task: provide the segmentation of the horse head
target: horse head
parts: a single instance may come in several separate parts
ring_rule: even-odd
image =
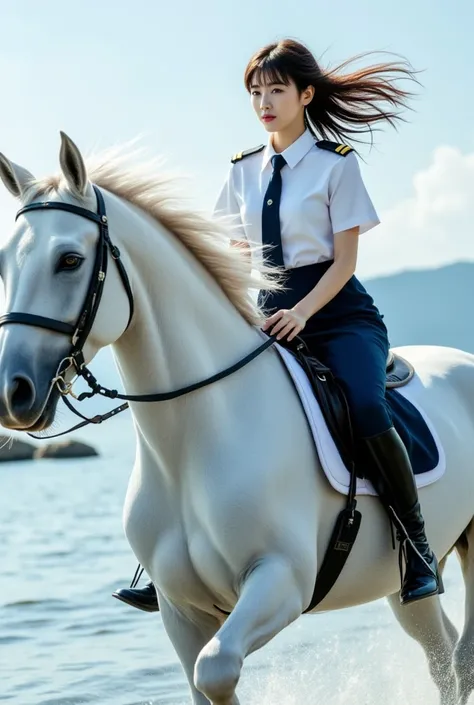
[[[0,155],[0,176],[5,186],[21,204],[13,231],[0,251],[0,272],[5,288],[5,315],[0,321],[0,424],[11,429],[37,431],[47,428],[53,422],[60,393],[57,378],[60,372],[63,385],[73,376],[74,371],[70,355],[80,335],[84,363],[89,362],[101,347],[113,343],[125,330],[130,307],[117,267],[109,266],[106,281],[103,264],[97,261],[101,235],[101,223],[93,220],[97,211],[96,195],[80,151],[68,136],[61,132],[60,174],[38,182],[31,173]],[[96,275],[101,282],[101,294],[92,301],[91,283]],[[84,308],[95,307],[93,320],[83,321]],[[91,217],[80,217],[83,208]]]

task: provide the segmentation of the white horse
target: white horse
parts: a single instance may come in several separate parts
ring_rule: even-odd
[[[271,348],[235,374],[193,393],[165,403],[131,404],[138,448],[124,507],[124,528],[132,550],[157,587],[163,622],[188,678],[194,705],[238,705],[236,690],[245,656],[261,647],[302,614],[308,605],[336,516],[344,504],[344,497],[332,490],[322,472],[302,408],[278,354]],[[111,345],[128,395],[175,389],[205,378],[235,363],[262,343],[257,326],[262,317],[248,293],[248,287],[268,286],[263,272],[251,275],[243,253],[228,246],[228,229],[221,223],[184,209],[181,202],[169,200],[169,180],[109,157],[88,168],[75,144],[62,135],[61,175],[37,182],[29,172],[1,157],[0,177],[22,206],[43,197],[96,210],[92,181],[104,195],[113,244],[118,245],[133,291],[135,311],[128,329],[129,299],[111,258],[103,296],[83,353],[88,363],[102,346]],[[403,348],[402,354],[413,363],[424,386],[423,405],[442,440],[448,461],[445,477],[420,492],[429,541],[440,560],[457,548],[466,582],[466,620],[460,639],[436,597],[403,608],[398,604],[399,574],[386,517],[377,498],[361,497],[362,525],[356,545],[338,582],[316,611],[343,608],[386,597],[403,628],[422,645],[444,705],[466,704],[474,684],[474,356],[454,349],[416,346]],[[91,275],[98,235],[97,225],[73,213],[45,209],[22,214],[1,253],[1,273],[6,286],[6,310],[74,323],[78,318]],[[69,354],[70,342],[65,334],[16,322],[0,327],[0,422],[9,429],[35,430],[47,427],[53,419],[59,394],[51,383],[61,360]]]

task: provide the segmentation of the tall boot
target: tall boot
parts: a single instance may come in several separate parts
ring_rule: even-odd
[[[138,581],[134,578],[130,588],[122,588],[115,591],[112,595],[116,598],[129,605],[147,612],[155,612],[159,611],[159,607],[157,595],[153,582],[149,581],[143,588],[137,588],[136,585]]]
[[[404,444],[395,428],[392,427],[385,432],[376,436],[364,439],[372,460],[376,466],[379,477],[373,477],[373,483],[387,509],[393,509],[402,526],[397,525],[397,538],[400,542],[400,565],[403,557],[406,564],[401,587],[400,600],[403,605],[442,593],[444,591],[438,569],[438,562],[428,543],[425,533],[416,484],[409,457]]]

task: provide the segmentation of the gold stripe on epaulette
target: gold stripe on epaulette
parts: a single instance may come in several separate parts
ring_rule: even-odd
[[[350,147],[350,146],[345,145],[345,147],[343,144],[343,148],[339,150],[339,148],[335,151],[339,151],[339,154],[344,155],[353,148]]]
[[[340,144],[336,147],[335,151],[338,153],[342,153],[342,149],[343,151],[346,146],[348,145]]]
[[[241,153],[237,153],[232,157],[232,161],[238,161],[242,159],[243,157],[243,152],[239,152]]]

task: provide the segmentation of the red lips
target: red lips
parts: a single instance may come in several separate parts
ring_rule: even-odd
[[[263,121],[266,122],[270,122],[275,119],[275,116],[271,115],[264,115],[262,118]]]

